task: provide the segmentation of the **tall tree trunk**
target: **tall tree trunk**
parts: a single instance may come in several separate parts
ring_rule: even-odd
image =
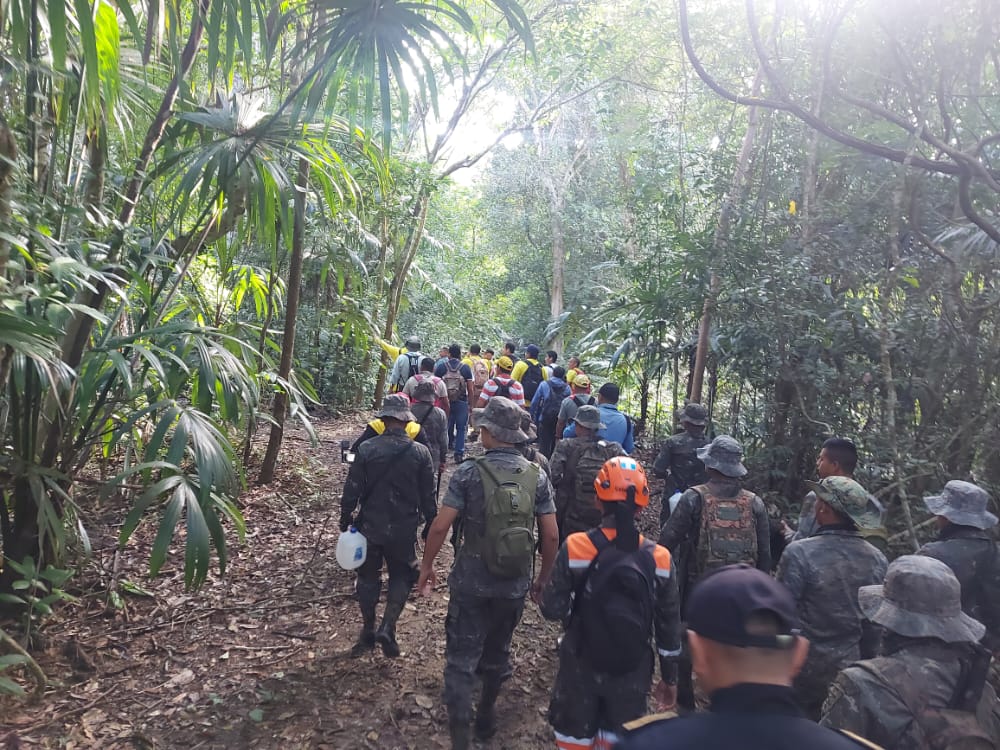
[[[304,251],[305,213],[305,203],[311,164],[303,157],[299,162],[294,199],[294,208],[292,244],[286,295],[286,309],[281,352],[279,363],[278,377],[286,381],[290,378],[293,360],[296,326],[300,298]],[[272,423],[267,447],[258,478],[258,484],[268,484],[273,480],[278,456],[282,443],[285,422],[288,410],[288,394],[280,389],[275,395],[272,408]]]
[[[562,215],[564,208],[564,196],[560,194],[553,194],[552,198],[550,219],[552,240],[552,281],[550,291],[550,318],[553,325],[558,322],[564,311],[564,287],[566,254],[565,245],[565,238]],[[563,339],[561,329],[557,329],[548,339],[545,343],[545,347],[562,352]]]
[[[717,269],[719,261],[728,253],[734,214],[744,195],[749,181],[749,169],[759,130],[759,107],[751,106],[748,110],[748,123],[737,159],[729,190],[723,199],[713,241],[712,266],[709,289],[704,301],[691,384],[690,401],[701,402],[711,327],[721,283]],[[761,87],[763,72],[759,69],[753,87],[753,95],[757,96]]]

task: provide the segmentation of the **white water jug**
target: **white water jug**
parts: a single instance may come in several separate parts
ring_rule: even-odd
[[[346,532],[342,532],[338,540],[336,552],[336,558],[339,565],[346,570],[353,570],[359,567],[365,562],[367,550],[367,539],[352,525]]]

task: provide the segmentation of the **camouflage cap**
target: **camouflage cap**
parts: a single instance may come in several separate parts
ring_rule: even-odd
[[[708,410],[703,404],[692,402],[685,405],[681,411],[679,416],[681,423],[685,422],[700,426],[706,425],[708,421]]]
[[[869,620],[903,636],[916,638],[935,637],[950,643],[961,642],[978,642],[985,634],[985,625],[962,612],[960,583],[947,565],[937,559],[925,556],[907,555],[898,558],[890,564],[883,585],[866,586],[859,588],[859,603],[862,611]]]
[[[606,425],[601,420],[601,415],[598,407],[591,405],[580,406],[573,421],[583,427],[593,430],[605,429]]]
[[[529,438],[520,428],[523,409],[509,399],[501,396],[493,396],[488,402],[485,408],[473,410],[473,423],[476,427],[485,428],[493,437],[502,442],[513,444],[527,442]]]
[[[429,379],[422,380],[414,387],[412,397],[414,401],[429,403],[434,403],[437,397],[435,383]]]
[[[989,495],[985,490],[974,484],[958,480],[950,480],[945,486],[941,494],[923,498],[924,502],[929,511],[937,516],[942,516],[955,525],[971,526],[983,530],[995,526],[998,522],[997,516],[987,510]]]
[[[378,418],[393,418],[405,422],[415,421],[415,417],[410,410],[408,398],[403,394],[393,394],[384,398],[381,410],[377,414]]]
[[[737,478],[745,476],[747,471],[741,460],[743,455],[743,450],[741,444],[731,436],[725,435],[719,435],[710,444],[697,450],[697,456],[704,464],[706,468],[716,470],[728,477]]]
[[[851,478],[842,476],[830,476],[818,482],[806,481],[807,486],[816,493],[817,497],[825,502],[835,510],[851,519],[857,527],[865,529],[878,528],[881,524],[881,514],[878,507],[869,494],[861,485]]]

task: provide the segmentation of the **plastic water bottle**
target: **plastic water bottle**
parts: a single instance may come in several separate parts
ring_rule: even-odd
[[[359,567],[365,562],[367,550],[367,539],[352,525],[346,532],[341,533],[337,543],[336,558],[339,565],[346,570],[353,570]]]

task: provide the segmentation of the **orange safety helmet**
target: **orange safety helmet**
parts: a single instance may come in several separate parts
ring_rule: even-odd
[[[612,458],[605,462],[595,478],[594,485],[598,499],[604,502],[623,502],[627,500],[628,489],[631,485],[635,487],[635,504],[640,507],[646,507],[649,502],[649,489],[645,471],[639,462],[627,456],[619,456]]]

